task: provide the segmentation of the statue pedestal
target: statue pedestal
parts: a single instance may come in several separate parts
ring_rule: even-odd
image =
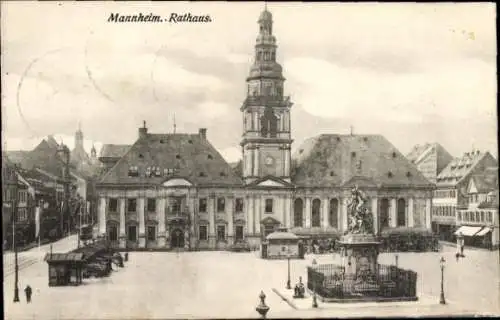
[[[356,287],[361,287],[365,290],[372,287],[373,291],[378,291],[377,278],[378,271],[377,268],[377,260],[379,252],[379,243],[373,234],[347,234],[340,239],[339,244],[341,248],[342,262],[346,278],[353,280],[352,290],[357,292]]]

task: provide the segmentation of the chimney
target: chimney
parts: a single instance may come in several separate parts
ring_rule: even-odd
[[[144,138],[147,136],[147,132],[148,132],[146,125],[146,121],[143,120],[143,127],[139,128],[139,139]]]
[[[207,129],[205,128],[200,128],[199,130],[199,134],[202,139],[206,139],[206,135]]]

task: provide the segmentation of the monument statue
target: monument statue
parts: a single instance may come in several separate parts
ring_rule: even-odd
[[[373,220],[371,212],[365,207],[366,199],[365,195],[362,191],[358,189],[357,185],[351,190],[351,198],[348,204],[349,222],[348,231],[347,229],[346,233],[359,234],[373,234]]]

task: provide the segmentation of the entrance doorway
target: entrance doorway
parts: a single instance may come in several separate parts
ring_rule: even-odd
[[[178,229],[174,229],[171,234],[171,247],[174,248],[184,248],[184,234],[182,230],[177,228]]]

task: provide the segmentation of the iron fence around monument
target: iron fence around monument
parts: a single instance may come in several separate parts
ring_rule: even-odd
[[[307,267],[307,286],[309,290],[314,291],[320,296],[325,298],[344,299],[364,297],[399,298],[416,298],[417,273],[413,271],[401,269],[395,266],[378,264],[376,274],[372,276],[368,275],[362,276],[364,281],[360,281],[360,275],[356,276],[352,274],[346,274],[342,266],[334,264],[325,264],[314,267]]]

